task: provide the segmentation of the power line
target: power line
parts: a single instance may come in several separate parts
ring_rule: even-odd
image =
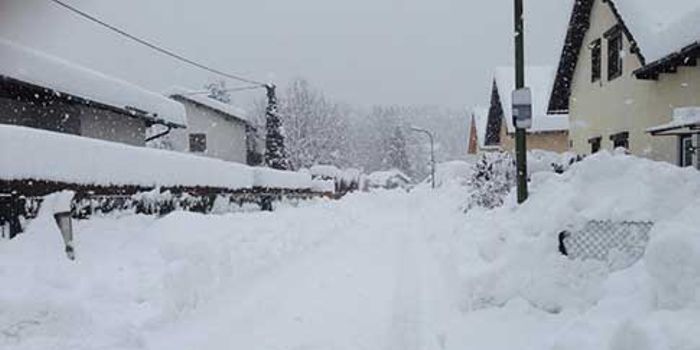
[[[197,62],[145,40],[128,33],[123,30],[105,22],[83,11],[60,0],[49,0],[63,7],[89,20],[123,36],[161,53],[177,60],[218,75],[243,82],[255,85],[258,88],[266,85],[266,84],[222,71]]]

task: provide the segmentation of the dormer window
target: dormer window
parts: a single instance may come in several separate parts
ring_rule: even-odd
[[[591,56],[591,82],[598,82],[601,78],[602,56],[601,39],[597,39],[590,44]]]
[[[623,71],[623,40],[622,31],[618,25],[605,34],[607,42],[608,74],[608,80],[611,81],[621,76]]]

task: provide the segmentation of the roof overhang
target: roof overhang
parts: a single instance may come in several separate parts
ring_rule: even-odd
[[[700,42],[696,42],[676,52],[670,54],[663,58],[651,63],[647,64],[633,72],[638,79],[651,80],[657,80],[660,74],[665,73],[676,73],[679,66],[697,66],[697,59],[700,58]]]
[[[691,122],[681,123],[673,122],[665,124],[655,127],[647,129],[646,131],[653,136],[680,136],[687,135],[700,134],[700,120],[695,122]]]

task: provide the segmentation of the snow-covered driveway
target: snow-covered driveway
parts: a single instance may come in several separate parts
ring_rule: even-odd
[[[243,287],[232,285],[222,288],[216,296],[181,322],[147,334],[147,347],[155,349],[228,349],[232,348],[261,349],[444,349],[446,339],[441,324],[450,318],[444,315],[457,310],[443,270],[425,241],[429,230],[447,227],[439,212],[431,211],[404,194],[387,193],[366,198],[352,198],[341,206],[354,218],[334,232],[326,232],[331,238],[317,247],[260,274]],[[299,220],[312,227],[318,218],[300,216]]]

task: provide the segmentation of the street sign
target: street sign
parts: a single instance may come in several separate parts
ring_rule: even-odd
[[[532,94],[530,88],[524,88],[513,91],[512,96],[513,123],[516,128],[527,129],[532,128]]]

